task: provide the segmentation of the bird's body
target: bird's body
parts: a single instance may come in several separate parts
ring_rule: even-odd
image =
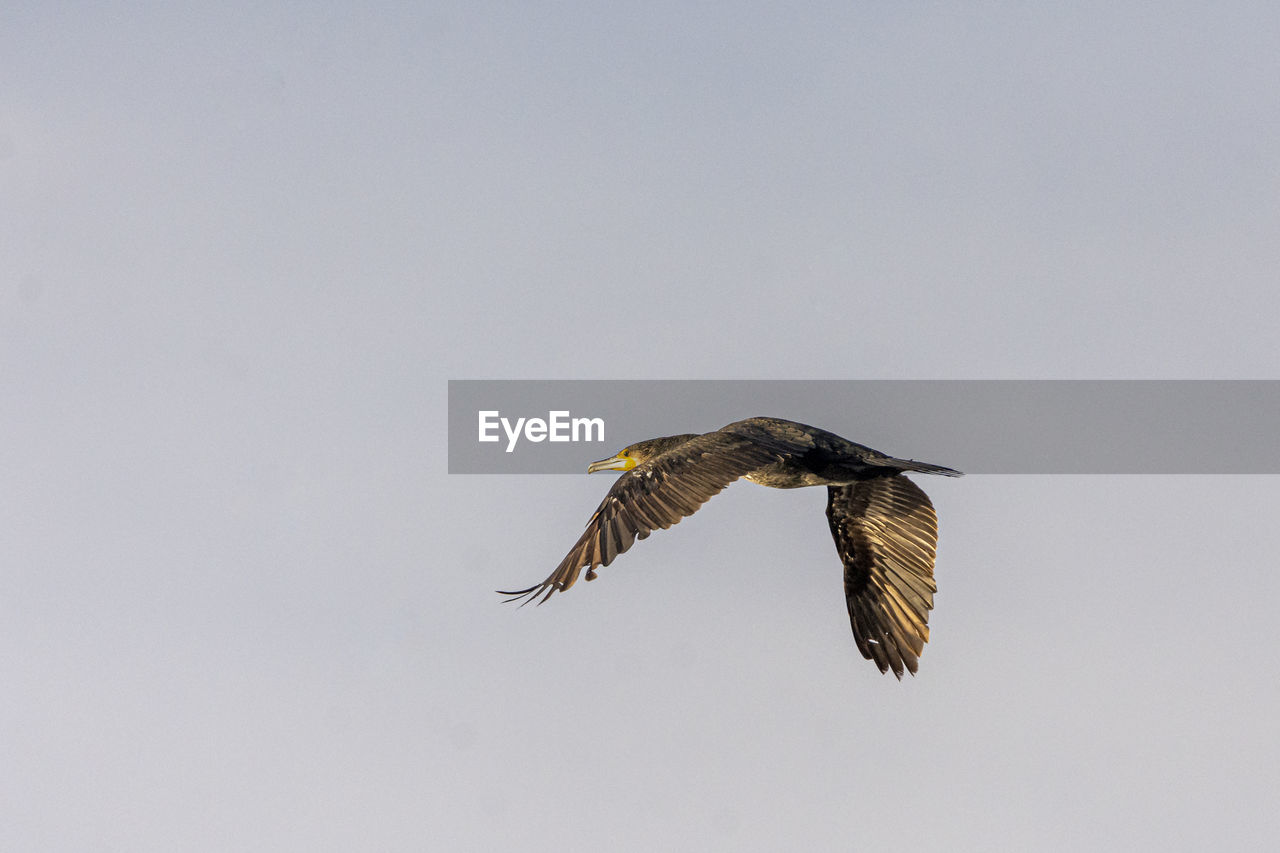
[[[934,592],[933,570],[937,532],[934,510],[926,494],[902,474],[906,471],[958,476],[959,472],[941,466],[894,458],[821,429],[778,418],[759,417],[738,421],[712,433],[670,436],[633,444],[612,458],[593,463],[587,471],[624,470],[589,521],[585,532],[556,570],[544,582],[524,590],[502,593],[520,599],[545,601],[553,592],[568,590],[586,568],[588,581],[633,543],[694,513],[706,500],[740,477],[771,488],[828,487],[828,521],[844,567],[846,600],[856,644],[863,656],[900,678],[905,670],[914,674],[928,634],[927,622]]]

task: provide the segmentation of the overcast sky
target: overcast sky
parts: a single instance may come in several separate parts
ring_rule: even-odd
[[[940,515],[937,609],[918,677],[897,683],[854,649],[820,489],[780,492],[737,483],[680,526],[644,541],[599,577],[538,609],[504,607],[491,590],[539,582],[571,547],[610,476],[447,476],[447,378],[1277,378],[1280,249],[1280,13],[1273,4],[609,4],[259,4],[17,4],[0,15],[0,847],[9,850],[856,850],[908,845],[942,850],[1265,849],[1280,845],[1279,657],[1269,631],[1280,586],[1274,546],[1278,477],[918,477]]]

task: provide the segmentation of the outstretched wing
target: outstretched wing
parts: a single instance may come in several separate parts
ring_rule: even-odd
[[[588,581],[594,578],[596,567],[608,565],[620,554],[628,550],[636,539],[644,539],[655,529],[665,529],[697,511],[701,505],[739,477],[782,458],[778,452],[740,435],[719,431],[701,435],[647,461],[619,477],[589,521],[586,530],[554,572],[540,584],[518,591],[499,591],[513,598],[541,603],[558,591],[565,591],[574,584],[585,567]]]
[[[863,657],[874,662],[882,673],[891,670],[900,680],[905,670],[915,674],[928,634],[928,617],[936,587],[933,577],[937,536],[936,515],[926,494],[905,476],[897,475],[829,487],[828,520],[843,565],[847,607],[856,644]]]

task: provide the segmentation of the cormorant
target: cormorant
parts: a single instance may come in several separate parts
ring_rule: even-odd
[[[542,583],[520,591],[500,592],[517,600],[545,602],[553,593],[571,588],[585,567],[587,580],[654,529],[671,527],[739,477],[773,488],[828,486],[827,517],[843,567],[847,607],[857,649],[883,673],[891,670],[900,680],[905,670],[914,674],[928,634],[927,620],[936,587],[933,577],[937,532],[935,512],[926,494],[902,474],[907,471],[960,477],[960,472],[932,464],[894,458],[821,429],[779,418],[755,417],[733,423],[713,432],[656,438],[630,445],[613,457],[590,464],[587,471],[624,470],[587,524],[585,532],[553,573]]]

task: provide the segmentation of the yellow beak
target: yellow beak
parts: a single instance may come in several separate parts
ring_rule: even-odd
[[[617,470],[626,471],[636,467],[636,461],[632,458],[619,455],[616,455],[607,459],[593,462],[588,466],[587,473],[593,473],[604,470]]]

